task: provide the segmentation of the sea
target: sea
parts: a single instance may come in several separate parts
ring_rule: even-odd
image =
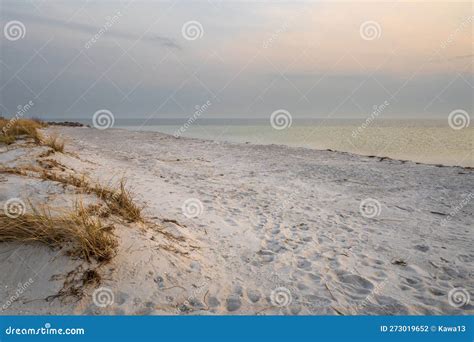
[[[242,119],[201,119],[193,120],[186,118],[182,119],[123,119],[114,121],[114,127],[138,131],[155,131],[178,136],[212,140],[258,144],[274,144],[323,150],[328,149],[353,153],[360,155],[386,157],[423,163],[455,166],[474,167],[474,129],[464,122],[464,126],[457,126],[447,120],[402,120],[378,119],[373,121],[349,119],[283,121],[279,122],[263,119],[246,120]]]

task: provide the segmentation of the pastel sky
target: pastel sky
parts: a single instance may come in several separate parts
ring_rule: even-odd
[[[366,118],[375,105],[390,102],[383,115],[395,118],[445,118],[454,108],[473,112],[473,10],[471,2],[411,2],[231,1],[70,1],[46,0],[38,1],[4,0],[1,5],[0,112],[6,116],[13,116],[20,106],[32,101],[33,105],[27,115],[64,119],[89,118],[99,109],[108,109],[118,118],[185,118],[192,115],[196,107],[209,101],[213,104],[205,113],[205,118],[265,118],[278,109],[286,109],[296,118]],[[24,26],[22,38],[13,40],[5,28],[13,21],[18,21]]]

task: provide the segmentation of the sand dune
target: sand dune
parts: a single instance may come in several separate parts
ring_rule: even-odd
[[[456,167],[439,167],[387,159],[362,157],[351,154],[272,145],[235,144],[174,137],[158,133],[115,130],[99,131],[87,128],[56,128],[67,138],[66,153],[49,156],[72,172],[105,182],[125,175],[139,203],[145,206],[146,224],[134,224],[118,221],[114,232],[119,242],[116,256],[111,262],[98,267],[40,245],[0,244],[0,303],[10,301],[2,313],[85,314],[285,314],[335,315],[378,314],[473,314],[472,301],[459,308],[450,304],[448,293],[458,287],[474,295],[473,266],[472,193],[474,174],[471,169]],[[64,205],[77,195],[74,188],[22,175],[0,174],[0,202],[15,197]],[[22,148],[17,145],[0,148],[0,166],[7,167],[36,163],[44,151],[44,147]],[[72,282],[85,292],[81,297],[54,296]],[[81,286],[83,273],[92,267],[100,274],[101,282]],[[107,300],[106,305],[96,305],[101,290]],[[27,287],[17,296],[18,285],[28,283]]]

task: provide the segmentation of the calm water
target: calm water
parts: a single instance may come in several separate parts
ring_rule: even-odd
[[[411,160],[426,163],[451,165],[474,166],[473,146],[474,142],[474,128],[466,128],[458,130],[451,129],[446,121],[384,121],[380,120],[365,127],[359,122],[353,120],[313,123],[294,123],[288,129],[276,130],[269,124],[260,123],[256,124],[201,124],[198,120],[190,125],[181,135],[187,137],[235,142],[247,142],[259,144],[278,144],[319,149],[330,149],[349,152],[364,155],[386,156],[397,159]],[[183,119],[183,124],[147,125],[143,127],[137,123],[114,126],[135,130],[144,130],[175,134],[187,121]]]

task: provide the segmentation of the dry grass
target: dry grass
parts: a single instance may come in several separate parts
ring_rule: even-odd
[[[59,174],[59,173],[52,172],[46,171],[48,170],[43,169],[40,177],[45,180],[47,180],[59,182],[63,184],[70,185],[86,190],[90,187],[89,183],[84,174],[80,177],[76,176],[72,174],[68,174],[67,176]],[[88,192],[90,191],[85,191]]]
[[[54,151],[63,153],[65,144],[64,140],[61,139],[57,133],[53,133],[53,134],[42,139],[42,144],[51,147]]]
[[[64,152],[64,142],[56,133],[46,137],[37,129],[47,127],[47,124],[38,119],[14,119],[8,120],[0,117],[0,143],[11,144],[20,138],[25,137],[32,138],[36,144],[48,146],[57,152]]]
[[[0,173],[13,174],[24,176],[28,176],[29,173],[36,173],[41,172],[42,169],[38,168],[40,167],[31,166],[25,165],[27,166],[17,167],[1,167],[0,169]]]
[[[94,184],[89,181],[83,173],[80,177],[73,174],[67,174],[50,171],[46,169],[32,168],[1,168],[0,173],[5,173],[23,175],[27,175],[27,171],[40,172],[40,179],[58,182],[67,185],[73,186],[81,190],[85,193],[94,194],[107,204],[107,210],[101,207],[94,211],[92,207],[87,209],[90,214],[94,214],[101,217],[106,217],[110,214],[115,214],[130,222],[143,222],[142,210],[143,208],[137,205],[134,200],[131,191],[126,186],[126,182],[125,178],[120,179],[116,187],[102,184]],[[44,167],[46,165],[40,164]]]
[[[27,119],[13,119],[9,120],[0,118],[0,127],[1,135],[3,136],[2,141],[3,142],[10,144],[18,139],[18,138],[26,136],[32,138],[37,144],[41,143],[43,138],[41,134],[38,129],[46,126],[42,123]]]
[[[30,209],[32,213],[27,213],[17,218],[10,218],[4,214],[0,214],[0,242],[37,242],[42,243],[54,248],[61,248],[70,242],[72,249],[68,252],[72,255],[80,257],[88,261],[94,259],[101,262],[110,260],[114,256],[117,243],[111,232],[113,226],[104,226],[99,219],[93,217],[87,214],[82,202],[76,202],[75,209],[60,215],[52,215],[48,209],[39,210],[35,208]]]
[[[126,187],[126,181],[123,177],[119,182],[117,189],[99,184],[96,185],[91,188],[92,192],[96,194],[100,198],[107,203],[111,213],[116,214],[131,222],[137,222],[142,221],[142,208],[136,205],[133,199],[131,192]]]
[[[130,222],[143,222],[142,212],[142,208],[135,203],[131,191],[126,188],[126,180],[123,178],[119,181],[117,186],[113,187],[109,185],[97,184],[93,184],[86,179],[85,175],[78,177],[71,174],[67,176],[64,176],[57,173],[50,172],[43,170],[41,177],[48,180],[60,182],[64,184],[72,185],[82,190],[86,193],[93,193],[107,204],[108,210],[101,208],[95,213],[89,208],[90,212],[102,217],[106,217],[110,213],[117,215]]]
[[[9,145],[13,143],[16,140],[14,136],[7,135],[1,134],[0,135],[0,143],[3,143]]]

